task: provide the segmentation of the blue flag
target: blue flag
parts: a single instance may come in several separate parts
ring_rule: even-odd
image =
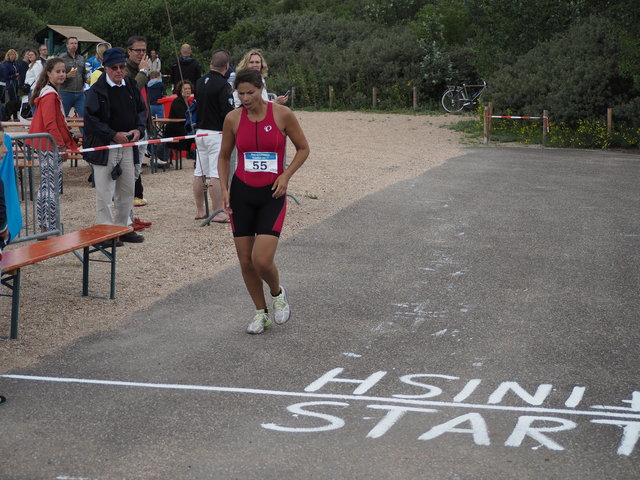
[[[16,177],[14,165],[13,150],[11,139],[5,132],[4,137],[4,143],[8,151],[2,160],[0,160],[0,178],[4,185],[4,190],[7,218],[7,222],[10,235],[9,242],[18,236],[22,228],[22,216],[16,182]]]

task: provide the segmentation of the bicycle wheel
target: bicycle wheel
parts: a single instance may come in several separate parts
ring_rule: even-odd
[[[463,96],[460,92],[455,90],[449,89],[443,94],[441,102],[443,107],[446,111],[450,113],[454,113],[458,112],[462,110],[464,106]]]

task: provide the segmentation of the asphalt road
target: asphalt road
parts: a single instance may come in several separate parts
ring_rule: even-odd
[[[640,156],[626,154],[521,148],[469,148],[466,155],[369,197],[281,244],[277,258],[293,309],[292,321],[256,337],[243,333],[253,313],[237,266],[174,294],[146,310],[133,313],[123,328],[89,337],[38,364],[0,377],[0,392],[9,399],[0,408],[0,476],[1,480],[196,479],[640,479],[640,386],[638,357],[640,296]]]

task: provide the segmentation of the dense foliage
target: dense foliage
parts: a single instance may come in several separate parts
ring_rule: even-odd
[[[181,43],[191,43],[196,57],[204,67],[213,48],[227,48],[236,63],[249,47],[262,47],[270,66],[269,90],[281,93],[289,87],[296,87],[296,106],[328,107],[330,86],[334,88],[333,106],[339,108],[370,108],[372,88],[378,89],[379,108],[394,109],[411,107],[413,86],[419,89],[421,107],[436,106],[445,84],[486,80],[490,86],[484,98],[493,101],[497,111],[509,110],[522,115],[549,109],[556,120],[577,126],[579,121],[601,121],[608,107],[614,107],[616,118],[635,126],[639,124],[634,114],[640,106],[640,4],[637,0],[237,0],[147,0],[141,3],[121,0],[0,0],[4,15],[0,19],[0,48],[20,48],[32,43],[32,36],[47,24],[80,25],[115,44],[123,45],[130,34],[144,34],[169,68]]]
[[[513,64],[502,67],[493,77],[494,84],[499,86],[488,97],[498,105],[505,106],[524,115],[540,114],[544,109],[552,110],[554,119],[571,123],[584,119],[606,118],[607,107],[613,107],[619,120],[623,115],[631,123],[637,118],[629,108],[638,94],[632,78],[621,75],[620,52],[620,38],[615,34],[616,26],[610,19],[591,17],[583,22],[572,26],[565,32],[553,36],[519,57]]]

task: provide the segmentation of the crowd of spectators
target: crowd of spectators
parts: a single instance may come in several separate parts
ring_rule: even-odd
[[[29,120],[33,113],[29,103],[32,90],[40,75],[47,59],[50,58],[47,46],[43,44],[37,48],[26,47],[19,50],[14,48],[0,49],[0,121],[20,121]]]
[[[162,145],[165,159],[171,149],[178,158],[194,158],[194,195],[196,203],[196,219],[206,218],[209,208],[203,203],[206,190],[211,194],[211,208],[221,208],[220,195],[208,188],[217,185],[217,161],[222,123],[226,114],[240,103],[237,98],[234,106],[232,86],[235,74],[227,51],[215,51],[208,68],[203,69],[192,55],[191,45],[183,44],[175,61],[164,65],[166,74],[162,73],[163,65],[156,50],[149,50],[145,36],[130,36],[125,49],[113,48],[110,42],[101,42],[90,46],[91,58],[76,37],[70,36],[51,56],[48,46],[43,44],[36,49],[24,48],[19,55],[15,48],[0,52],[0,121],[30,122],[29,133],[50,133],[55,140],[59,152],[78,149],[66,123],[68,117],[82,117],[84,126],[80,131],[84,148],[146,139],[162,130],[165,136],[176,137],[185,135],[186,122],[192,128],[198,118],[198,133],[216,133],[202,140],[195,150],[193,140],[184,140]],[[127,240],[137,244],[145,239],[136,232],[150,226],[151,222],[142,222],[133,212],[133,207],[147,205],[142,182],[141,167],[149,153],[146,145],[111,150],[108,156],[102,151],[93,158],[84,153],[85,160],[92,164],[91,180],[96,187],[97,199],[97,221],[109,223],[116,221],[107,214],[113,199],[118,207],[117,223],[131,225],[134,230]],[[39,228],[48,232],[56,196],[54,180],[41,186],[38,195]],[[41,148],[34,146],[44,173],[43,178],[54,179],[62,174],[51,147]],[[250,50],[243,59],[239,67],[259,70],[263,84],[269,68],[260,50]],[[221,212],[212,221],[222,223],[228,222],[228,216]],[[127,112],[135,113],[126,123],[115,121]],[[275,103],[283,104],[289,99],[286,95],[274,99]],[[169,163],[158,154],[158,167]],[[137,99],[133,109],[128,107],[128,99]],[[215,82],[215,95],[207,93]],[[158,123],[164,116],[169,118],[165,124]],[[124,173],[121,179],[118,172],[121,168]],[[212,164],[211,168],[202,168],[206,164]]]
[[[88,58],[80,52],[80,44],[76,37],[70,37],[51,55],[47,44],[25,47],[20,50],[15,48],[0,49],[0,121],[21,121],[30,120],[33,115],[33,108],[29,106],[31,92],[48,58],[59,57],[65,61],[67,72],[65,81],[60,90],[60,94],[66,115],[82,116],[84,93],[104,70],[102,66],[102,54],[112,45],[108,42],[100,42],[90,49],[94,55]],[[164,117],[164,110],[156,103],[157,99],[165,96],[167,90],[179,97],[180,91],[175,89],[182,80],[188,80],[194,85],[203,72],[196,59],[192,57],[191,45],[183,44],[180,49],[180,56],[170,63],[163,64],[156,50],[150,50],[147,59],[149,64],[143,73],[151,80],[150,86],[155,86],[150,104],[152,116]]]

